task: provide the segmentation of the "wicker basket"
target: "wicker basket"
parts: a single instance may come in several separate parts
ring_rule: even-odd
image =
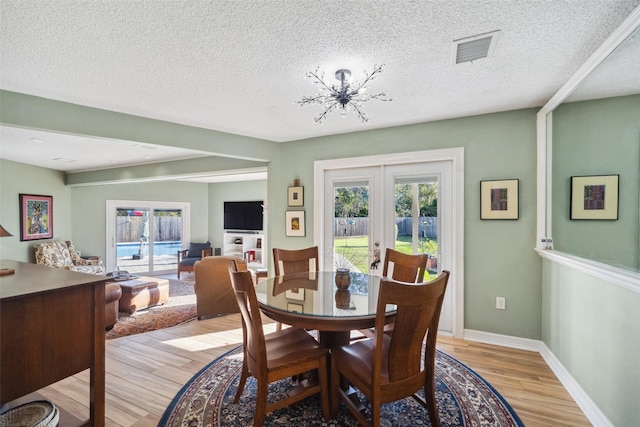
[[[0,427],[54,427],[58,426],[59,420],[59,411],[52,402],[45,400],[41,400],[24,404],[11,409],[0,415]]]

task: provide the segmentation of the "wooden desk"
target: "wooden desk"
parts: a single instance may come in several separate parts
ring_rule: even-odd
[[[19,403],[18,398],[86,369],[90,369],[89,420],[64,419],[65,414],[61,414],[60,425],[104,426],[105,420],[105,299],[104,284],[107,277],[81,273],[9,260],[0,260],[1,268],[15,268],[15,274],[0,277],[0,358],[2,368],[0,372],[0,404],[12,407]]]

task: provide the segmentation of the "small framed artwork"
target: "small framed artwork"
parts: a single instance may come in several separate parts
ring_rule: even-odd
[[[303,313],[303,307],[301,304],[289,303],[287,305],[287,311],[295,313]]]
[[[53,196],[23,194],[19,194],[20,212],[20,221],[21,225],[20,232],[20,241],[47,239],[53,238]]]
[[[481,210],[480,219],[485,220],[499,219],[516,220],[519,218],[519,179],[509,179],[507,180],[496,180],[480,181],[480,188]]]
[[[285,291],[285,298],[290,299],[304,301],[305,297],[304,288],[295,288],[297,289],[293,289]]]
[[[619,175],[596,175],[592,176],[571,176],[571,197],[570,220],[618,220],[619,194]]]
[[[305,211],[286,211],[286,236],[301,237],[305,237]]]
[[[300,186],[295,186],[291,187],[288,187],[288,206],[291,207],[300,206],[304,206],[304,187]]]

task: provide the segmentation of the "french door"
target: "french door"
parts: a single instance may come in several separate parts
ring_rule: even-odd
[[[164,273],[177,270],[177,252],[184,247],[184,242],[189,242],[189,203],[108,200],[106,216],[107,220],[107,270],[112,271],[118,269],[138,274]]]
[[[462,210],[456,213],[454,207],[462,204],[462,168],[456,176],[455,170],[462,161],[461,149],[448,156],[429,156],[429,152],[414,153],[409,157],[405,155],[361,158],[316,162],[316,190],[318,178],[322,180],[322,191],[316,191],[316,206],[322,206],[320,217],[315,219],[317,242],[323,256],[323,269],[346,267],[374,274],[381,274],[386,248],[393,248],[405,253],[425,253],[429,256],[427,280],[434,277],[444,268],[452,272],[440,320],[440,332],[462,335],[462,294],[460,290],[462,282]]]

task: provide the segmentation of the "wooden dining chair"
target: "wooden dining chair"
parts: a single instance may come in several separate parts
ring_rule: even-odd
[[[274,271],[276,276],[293,273],[299,273],[313,271],[319,271],[319,264],[318,247],[314,246],[308,248],[296,250],[289,250],[277,248],[273,248]]]
[[[423,282],[428,258],[427,254],[406,254],[387,247],[385,254],[382,276],[387,277],[395,281],[410,283],[418,283]],[[357,331],[360,333],[353,337],[354,341],[365,337],[373,337],[374,333],[373,329],[364,329]],[[394,327],[392,322],[385,326],[385,331],[389,331]]]
[[[319,265],[318,246],[314,246],[308,248],[296,250],[290,250],[278,248],[273,248],[274,271],[276,276],[294,273],[300,273],[314,271],[319,271]],[[276,325],[276,330],[281,330],[283,325],[279,322]]]
[[[428,258],[427,254],[406,254],[387,247],[386,251],[382,275],[396,281],[411,283],[416,283],[423,282]],[[391,276],[388,275],[391,269]]]
[[[287,406],[314,394],[320,393],[323,418],[329,420],[329,394],[327,365],[328,349],[322,346],[303,329],[295,327],[288,328],[268,334],[264,334],[262,321],[251,273],[247,271],[238,271],[233,260],[229,265],[229,272],[234,291],[242,316],[244,355],[242,371],[234,401],[238,403],[249,374],[257,379],[256,409],[253,426],[263,426],[265,414]],[[298,393],[294,393],[267,406],[268,385],[272,382],[317,369],[318,382],[314,385],[307,385]]]
[[[417,284],[402,283],[383,278],[381,283],[377,306],[374,337],[331,350],[331,381],[332,387],[331,414],[335,417],[338,407],[338,399],[344,402],[350,411],[363,426],[380,426],[380,404],[412,396],[426,408],[429,414],[431,426],[435,427],[440,425],[436,406],[434,378],[436,342],[440,315],[449,275],[449,271],[443,271],[437,278],[429,282]],[[371,421],[367,420],[363,414],[341,386],[341,377],[364,394],[371,404]],[[386,304],[393,304],[397,306],[395,327],[389,334],[384,332]],[[424,400],[415,393],[424,388]]]

